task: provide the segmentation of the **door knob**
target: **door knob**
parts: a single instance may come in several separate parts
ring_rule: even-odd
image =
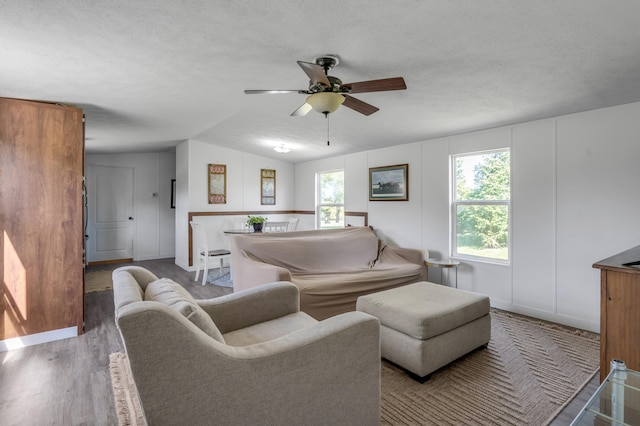
[[[133,217],[130,217],[127,219],[132,220],[133,220]]]

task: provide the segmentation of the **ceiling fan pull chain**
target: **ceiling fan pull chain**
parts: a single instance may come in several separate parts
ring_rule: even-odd
[[[327,121],[327,146],[330,146],[329,128],[329,113],[325,112],[325,116]]]

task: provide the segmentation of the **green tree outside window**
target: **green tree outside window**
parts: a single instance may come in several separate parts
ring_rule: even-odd
[[[320,172],[317,176],[318,190],[317,215],[318,228],[322,229],[327,228],[338,228],[344,226],[344,171],[340,170],[338,171]]]
[[[509,150],[471,155],[459,156],[454,157],[455,179],[454,209],[456,230],[455,241],[455,252],[459,254],[491,258],[493,259],[508,260],[509,235],[510,187],[510,159]]]

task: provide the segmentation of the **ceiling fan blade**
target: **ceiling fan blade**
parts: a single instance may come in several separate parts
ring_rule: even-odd
[[[245,95],[246,94],[271,94],[290,93],[307,93],[306,91],[296,90],[244,90]]]
[[[394,77],[396,78],[391,78],[358,82],[353,83],[343,84],[342,87],[346,87],[352,89],[348,92],[352,94],[358,93],[373,92],[383,91],[402,90],[407,89],[404,79],[401,77]]]
[[[305,103],[291,114],[291,116],[303,116],[305,115],[312,110],[312,106],[310,104],[306,103]]]
[[[348,95],[343,95],[345,98],[343,105],[356,111],[368,116],[374,113],[379,110],[379,108],[353,97]]]
[[[322,83],[331,88],[331,84],[328,79],[323,70],[323,68],[316,64],[302,61],[297,61],[298,64],[308,76],[313,84]]]

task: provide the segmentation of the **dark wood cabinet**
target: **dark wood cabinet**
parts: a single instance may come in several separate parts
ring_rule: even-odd
[[[83,197],[84,138],[82,109],[50,103],[0,98],[0,275],[2,279],[0,291],[0,341],[50,331],[77,328],[77,333],[82,334],[84,296]]]
[[[611,359],[619,359],[625,362],[629,369],[640,371],[640,267],[628,266],[623,265],[629,262],[640,261],[640,246],[638,246],[596,263],[592,266],[601,270],[601,344],[600,377],[601,383],[609,372]]]

